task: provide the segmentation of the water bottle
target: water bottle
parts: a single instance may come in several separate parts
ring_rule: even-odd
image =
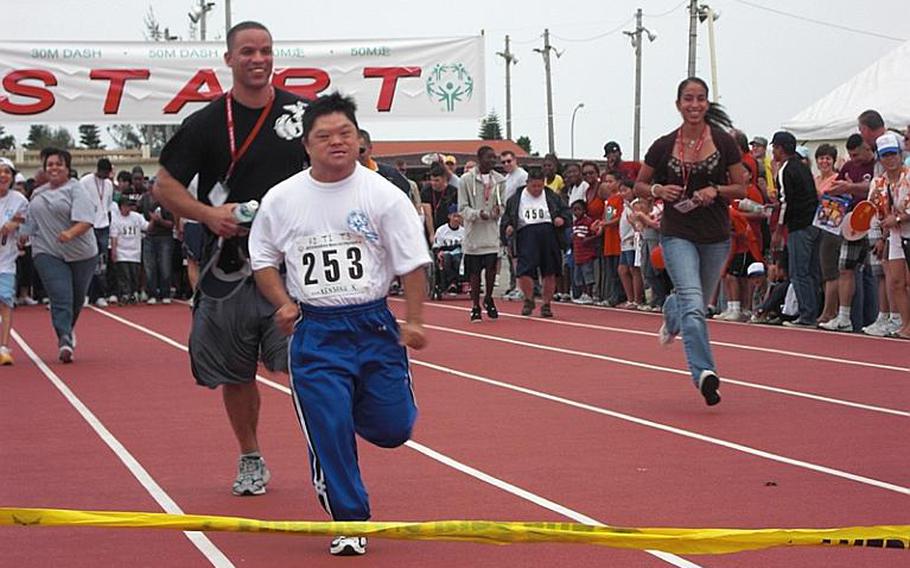
[[[259,207],[258,201],[254,200],[249,201],[238,205],[233,211],[235,220],[240,224],[251,223],[255,217]]]

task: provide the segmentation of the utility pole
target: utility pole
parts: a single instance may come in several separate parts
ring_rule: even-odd
[[[549,41],[549,30],[545,28],[544,35],[544,45],[543,49],[535,48],[534,51],[542,54],[544,60],[546,80],[547,100],[548,130],[548,153],[555,154],[555,146],[553,116],[551,70],[550,50],[554,51],[558,59],[563,54],[554,48]]]
[[[199,5],[189,12],[188,17],[193,24],[199,23],[200,41],[205,41],[207,28],[206,23],[206,14],[213,9],[214,2],[208,2],[205,0],[199,0]]]
[[[505,52],[497,52],[497,55],[504,58],[506,65],[506,73],[505,77],[506,81],[506,138],[512,140],[511,98],[511,76],[510,69],[512,65],[518,63],[518,59],[510,50],[510,38],[508,34],[505,37]]]
[[[636,28],[633,32],[628,31],[622,32],[629,37],[635,52],[636,63],[635,68],[634,122],[634,135],[633,158],[636,162],[640,160],[640,142],[641,120],[641,78],[642,56],[642,34],[646,33],[649,40],[653,42],[658,36],[642,26],[642,9],[639,8],[636,13]]]
[[[690,22],[689,23],[688,58],[687,77],[694,77],[696,74],[696,57],[697,35],[697,26],[699,15],[699,9],[697,5],[697,0],[690,0],[689,7]]]

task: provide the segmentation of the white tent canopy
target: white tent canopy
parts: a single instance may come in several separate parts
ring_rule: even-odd
[[[881,112],[887,127],[903,129],[910,124],[910,47],[909,40],[786,122],[782,128],[793,133],[798,140],[842,140],[857,131],[857,118],[864,110],[873,109]]]

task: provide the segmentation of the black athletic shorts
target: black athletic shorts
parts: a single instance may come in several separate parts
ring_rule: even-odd
[[[563,256],[559,245],[554,227],[550,222],[525,226],[516,233],[518,258],[517,269],[517,277],[528,276],[536,278],[539,269],[541,276],[560,276],[562,272]]]
[[[491,253],[479,255],[463,254],[465,273],[468,276],[476,274],[480,274],[483,269],[492,273],[497,271],[498,253]]]

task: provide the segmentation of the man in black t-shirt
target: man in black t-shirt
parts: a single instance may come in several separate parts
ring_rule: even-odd
[[[261,455],[256,431],[260,401],[256,380],[257,359],[261,359],[267,369],[287,372],[287,339],[272,322],[273,307],[255,288],[245,243],[248,230],[237,223],[233,210],[242,202],[261,199],[271,187],[303,169],[306,156],[301,142],[304,102],[291,93],[271,87],[273,64],[271,33],[260,23],[243,21],[228,32],[225,62],[232,69],[233,90],[188,117],[161,153],[156,193],[163,204],[178,216],[199,221],[206,227],[206,244],[200,264],[202,268],[195,298],[192,329],[189,345],[193,373],[198,384],[212,388],[223,386],[223,401],[240,448],[239,472],[231,490],[236,495],[259,495],[265,493],[270,474]],[[198,201],[186,190],[191,180],[198,173]]]
[[[772,237],[772,249],[780,250],[783,246],[783,228],[787,229],[786,243],[791,280],[799,305],[799,318],[793,322],[784,322],[786,326],[815,328],[817,316],[817,297],[820,287],[820,267],[818,257],[819,229],[812,224],[818,204],[818,199],[814,181],[810,170],[796,153],[796,138],[786,130],[775,133],[772,142],[773,158],[781,165],[777,175],[777,183],[781,204],[779,222]]]

